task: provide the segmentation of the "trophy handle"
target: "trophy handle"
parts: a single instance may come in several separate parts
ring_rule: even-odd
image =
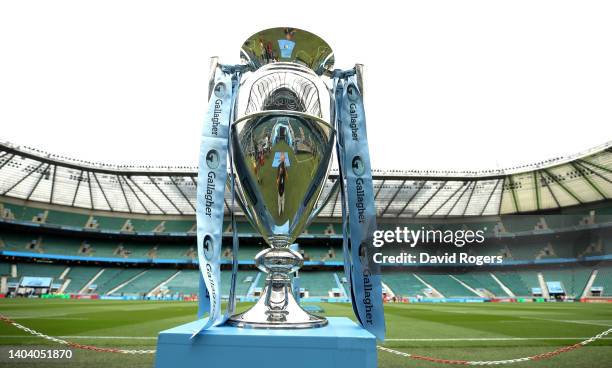
[[[357,80],[357,86],[359,89],[363,99],[364,91],[364,83],[363,79],[364,73],[364,65],[362,64],[356,64],[355,67],[355,72]]]
[[[215,79],[215,75],[217,68],[219,64],[219,58],[215,56],[210,58],[209,69],[209,74],[208,95],[208,99],[210,100],[211,95],[214,89]]]
[[[316,218],[321,211],[328,203],[333,196],[335,196],[340,188],[340,179],[337,179],[334,183],[332,187],[318,208],[314,209],[308,218],[307,222],[305,223],[309,224]]]

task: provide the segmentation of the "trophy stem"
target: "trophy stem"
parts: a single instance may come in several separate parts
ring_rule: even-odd
[[[269,248],[259,253],[255,258],[258,268],[267,273],[265,284],[260,298],[255,305],[245,312],[231,317],[227,322],[230,325],[247,328],[282,329],[312,328],[325,326],[329,322],[324,318],[304,311],[293,296],[290,274],[298,270],[304,262],[300,254],[286,247],[288,243],[284,242],[285,246]]]

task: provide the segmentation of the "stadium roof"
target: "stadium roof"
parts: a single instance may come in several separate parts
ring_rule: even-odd
[[[387,218],[478,216],[521,213],[555,209],[607,200],[612,197],[612,142],[579,154],[509,169],[461,172],[457,171],[374,171],[374,189],[378,216]],[[193,167],[150,167],[102,164],[77,160],[7,143],[0,143],[0,195],[32,201],[89,209],[144,214],[191,215],[195,213],[195,182],[197,169]],[[328,217],[339,217],[341,212],[337,193],[326,203],[319,216]],[[325,185],[322,198],[329,192],[338,175],[332,171]],[[225,209],[228,214],[231,197],[226,192]],[[242,215],[242,211],[235,205],[236,214]]]

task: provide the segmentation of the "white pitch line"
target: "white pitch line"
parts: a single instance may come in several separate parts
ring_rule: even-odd
[[[425,342],[448,341],[515,341],[538,340],[585,340],[590,337],[527,337],[523,338],[517,337],[492,337],[490,338],[388,338],[384,341],[402,341]],[[59,338],[66,339],[116,339],[139,340],[156,340],[158,337],[148,336],[87,336],[80,335],[76,336],[58,336]],[[32,338],[32,336],[14,335],[0,335],[0,338]],[[612,340],[612,337],[604,337],[605,340]]]
[[[612,326],[612,324],[610,323],[595,323],[591,322],[594,320],[562,320],[545,318],[535,317],[520,316],[519,318],[526,319],[535,320],[539,320],[555,322],[567,323],[576,324],[588,325],[599,326],[609,327]],[[605,320],[598,320],[594,322],[600,322]]]
[[[58,320],[89,320],[89,318],[77,317],[72,317],[52,316],[48,316],[38,317],[40,316],[33,317],[24,316],[20,317],[16,317],[12,318],[15,320],[28,319],[41,319],[45,320],[49,319]]]
[[[58,338],[67,339],[117,339],[138,340],[156,340],[158,337],[146,336],[86,336],[81,335],[77,336],[58,336]],[[34,336],[11,335],[0,335],[0,338],[37,338]]]
[[[417,342],[421,341],[424,342],[447,341],[513,341],[536,340],[585,340],[591,337],[527,337],[523,338],[517,337],[518,338],[508,337],[500,337],[498,338],[386,338],[384,342],[391,341],[412,341]],[[608,340],[612,340],[612,337],[602,338]]]

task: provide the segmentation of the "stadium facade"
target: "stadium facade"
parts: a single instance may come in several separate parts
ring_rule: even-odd
[[[609,143],[580,154],[508,169],[467,172],[441,171],[374,171],[374,188],[379,227],[383,230],[403,226],[415,229],[483,230],[487,244],[458,250],[475,257],[494,256],[503,258],[502,264],[473,266],[459,265],[385,265],[383,279],[387,297],[396,300],[463,300],[467,301],[548,299],[553,297],[576,300],[607,301],[612,293],[612,145]],[[195,189],[196,169],[192,167],[136,167],[80,161],[2,142],[0,151],[0,295],[50,294],[79,297],[130,298],[189,298],[198,293],[197,253],[195,246]],[[312,300],[346,301],[346,291],[342,268],[341,208],[336,193],[324,204],[318,218],[298,240],[306,261],[299,280],[304,295]],[[263,283],[263,277],[254,266],[253,257],[265,244],[246,221],[239,207],[234,205],[241,242],[238,295],[245,300],[256,297]],[[228,245],[224,251],[224,262],[227,267],[231,258],[230,237],[231,227],[229,220],[225,226]],[[325,185],[322,198],[333,189],[337,175],[333,170]],[[418,249],[395,247],[387,252],[417,253]],[[232,201],[229,195],[225,198],[225,212],[229,215]],[[436,247],[432,254],[446,253],[444,248]]]

